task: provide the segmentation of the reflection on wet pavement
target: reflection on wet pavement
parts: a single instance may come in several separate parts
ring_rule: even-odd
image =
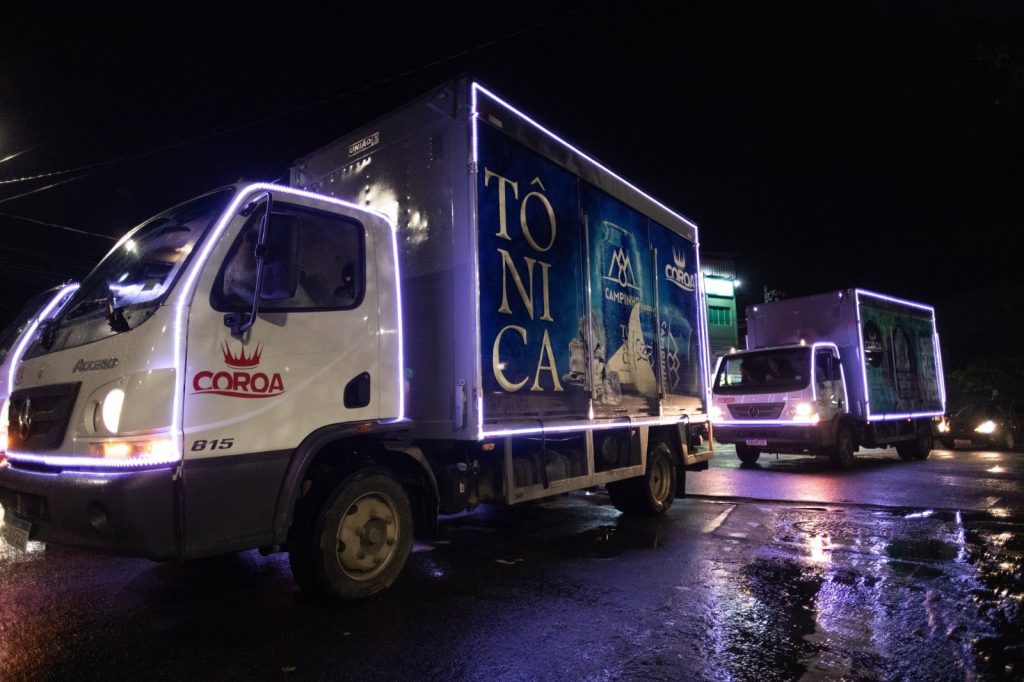
[[[1022,542],[1017,527],[1010,531],[997,515],[978,513],[894,513],[838,508],[814,513],[802,508],[748,507],[717,532],[720,542],[734,537],[728,526],[756,513],[769,543],[753,546],[740,569],[716,571],[715,595],[719,614],[714,634],[716,659],[727,665],[730,677],[742,679],[795,679],[807,674],[810,679],[875,679],[1020,678],[1024,657],[1022,608]]]

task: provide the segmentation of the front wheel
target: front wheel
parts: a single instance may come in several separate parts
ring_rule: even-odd
[[[649,450],[646,471],[644,475],[635,478],[609,483],[607,487],[611,502],[619,510],[625,513],[655,516],[664,513],[672,504],[675,497],[677,481],[677,466],[670,450],[664,443],[658,443]]]
[[[375,468],[357,472],[341,480],[322,497],[322,504],[314,506],[305,529],[301,531],[290,551],[293,574],[303,589],[316,593],[338,604],[366,598],[383,591],[395,581],[405,564],[412,546],[413,524],[410,504],[404,487],[385,470]]]
[[[752,464],[756,463],[760,456],[760,452],[757,448],[741,443],[737,443],[735,447],[737,456],[743,464]]]
[[[835,443],[830,453],[830,458],[833,464],[838,468],[847,469],[852,466],[856,447],[856,442],[852,431],[850,427],[846,425],[840,425],[837,431]]]

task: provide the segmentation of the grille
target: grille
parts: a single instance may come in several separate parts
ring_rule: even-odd
[[[44,451],[59,448],[64,438],[81,383],[68,383],[15,391],[10,397],[8,432],[9,446],[12,451]]]
[[[729,405],[729,409],[731,416],[735,419],[777,419],[781,413],[785,403],[766,403],[752,404],[733,404]]]

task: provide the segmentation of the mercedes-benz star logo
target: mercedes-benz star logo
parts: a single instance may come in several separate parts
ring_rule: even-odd
[[[755,418],[759,416],[760,412],[759,408],[755,407],[750,407],[748,413],[750,417]]]
[[[23,441],[28,439],[31,431],[32,422],[31,407],[31,400],[27,398],[17,416],[17,424],[19,436]]]

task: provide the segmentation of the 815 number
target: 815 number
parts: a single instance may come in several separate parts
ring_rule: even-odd
[[[206,440],[200,439],[193,442],[191,449],[191,451],[218,450],[224,450],[232,448],[234,444],[234,438],[223,438],[221,439]]]

